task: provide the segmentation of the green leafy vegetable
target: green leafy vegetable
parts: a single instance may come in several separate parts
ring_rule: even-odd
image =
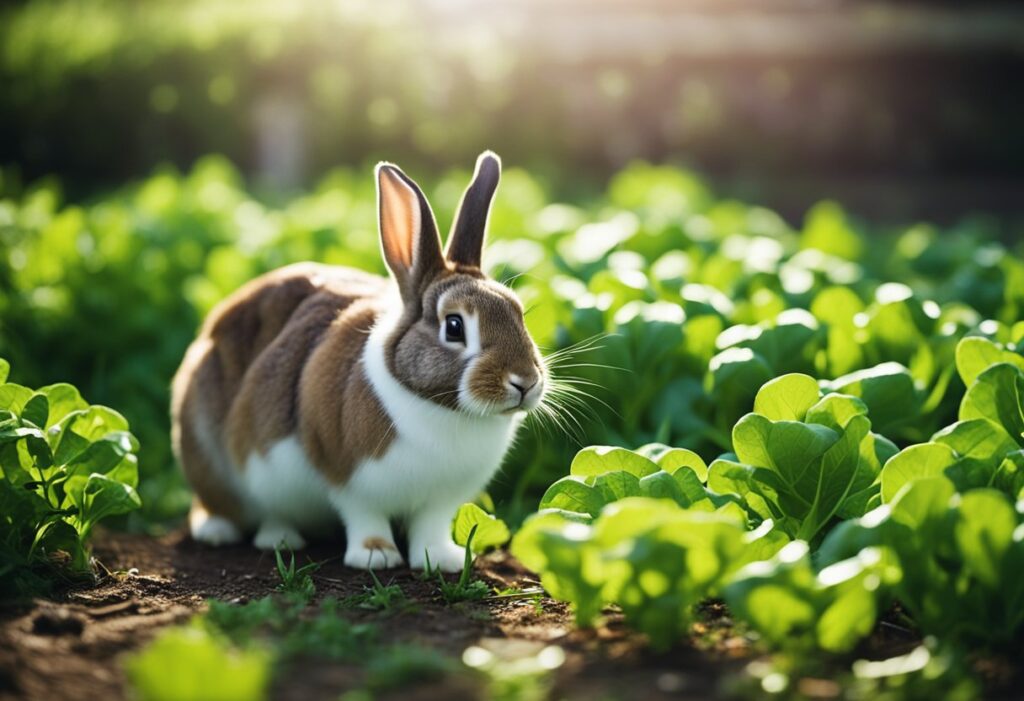
[[[127,666],[128,675],[140,699],[144,701],[174,701],[180,699],[239,701],[252,701],[266,698],[270,680],[270,657],[264,652],[252,647],[243,651],[231,648],[225,641],[201,626],[171,628],[164,632],[140,654],[131,659]]]
[[[621,606],[631,623],[650,636],[655,645],[665,647],[690,626],[693,606],[718,591],[726,576],[747,562],[768,557],[787,540],[766,521],[757,531],[748,531],[745,518],[733,503],[714,511],[687,510],[667,500],[632,497],[609,504],[590,526],[557,513],[543,513],[529,519],[513,540],[512,551],[525,564],[541,573],[544,586],[552,595],[572,602],[580,623],[591,623],[607,602]]]
[[[505,522],[489,514],[475,504],[468,503],[461,506],[455,516],[452,527],[454,541],[459,545],[469,547],[470,533],[473,533],[472,543],[473,553],[479,553],[503,545],[510,539],[511,535]]]
[[[137,458],[138,444],[121,415],[107,407],[88,405],[71,385],[57,384],[35,391],[13,383],[0,384],[0,552],[6,565],[0,568],[0,590],[24,594],[47,586],[53,575],[61,573],[57,565],[61,551],[69,556],[68,574],[80,575],[89,571],[87,540],[94,525],[105,518],[124,514],[140,507],[141,502],[135,490],[138,481]],[[10,366],[3,361],[0,373],[6,376]]]
[[[885,577],[898,576],[898,572],[886,572],[882,552],[875,548],[865,548],[854,557],[830,565],[817,572],[813,568],[808,546],[805,541],[793,541],[770,559],[750,564],[737,573],[725,590],[725,597],[732,611],[750,624],[773,644],[785,648],[803,650],[816,648],[836,652],[847,651],[873,630],[878,613],[879,599],[877,592]]]
[[[875,437],[871,433],[865,405],[853,398],[838,394],[821,398],[816,383],[806,375],[786,375],[766,384],[757,394],[754,407],[768,414],[752,413],[742,418],[733,429],[733,445],[738,461],[718,460],[711,466],[708,486],[719,492],[739,494],[751,510],[762,518],[772,518],[792,537],[811,541],[836,516],[859,510],[861,514],[877,491],[876,481],[880,465]]]

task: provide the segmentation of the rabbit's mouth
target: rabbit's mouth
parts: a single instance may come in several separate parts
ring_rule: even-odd
[[[459,407],[469,413],[485,416],[492,415],[511,415],[533,411],[542,404],[547,387],[547,375],[539,364],[534,365],[520,364],[514,369],[492,359],[482,365],[472,361],[462,376],[458,394]]]
[[[518,383],[510,383],[505,387],[494,392],[485,397],[481,397],[476,393],[468,392],[460,396],[459,402],[463,410],[473,414],[486,416],[491,415],[498,415],[511,416],[523,413],[527,413],[537,408],[543,400],[544,388],[542,380],[538,380],[526,386]]]
[[[509,393],[508,406],[500,413],[509,415],[523,412],[533,411],[542,401],[544,390],[543,380],[537,378],[534,382],[528,385],[510,380],[508,384]]]

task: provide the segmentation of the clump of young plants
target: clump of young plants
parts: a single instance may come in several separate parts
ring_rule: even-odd
[[[140,508],[141,502],[135,488],[138,482],[137,455],[139,446],[124,417],[108,407],[87,404],[73,385],[55,384],[35,390],[7,381],[9,364],[0,358],[0,564],[0,593],[27,594],[49,588],[57,578],[87,575],[91,572],[88,539],[96,523]]]
[[[302,601],[308,601],[315,595],[316,589],[312,576],[320,567],[320,563],[310,562],[300,567],[296,567],[295,555],[293,551],[289,550],[289,563],[285,563],[281,549],[277,547],[275,551],[276,569],[281,581],[277,587],[278,591],[286,595],[294,597]]]
[[[370,569],[369,573],[373,584],[366,587],[363,593],[347,597],[341,602],[344,606],[384,612],[388,613],[408,608],[412,604],[399,584],[391,583],[385,585],[374,571]]]
[[[437,591],[447,604],[453,604],[466,601],[474,601],[483,599],[490,595],[491,591],[486,583],[472,577],[473,549],[473,542],[479,526],[475,524],[470,527],[466,540],[463,570],[455,581],[448,581],[440,569],[432,570],[428,556],[425,577],[435,576],[437,581]]]

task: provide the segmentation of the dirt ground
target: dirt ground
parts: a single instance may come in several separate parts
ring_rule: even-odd
[[[50,600],[38,600],[22,605],[0,605],[0,699],[56,700],[89,698],[118,699],[128,697],[121,658],[150,640],[160,628],[188,620],[212,598],[241,603],[271,594],[279,582],[272,555],[244,546],[214,549],[196,543],[179,531],[158,539],[108,532],[97,537],[94,555],[107,574],[95,585],[75,587]],[[627,632],[615,612],[596,630],[575,630],[568,606],[546,597],[507,597],[449,606],[438,598],[434,585],[422,581],[407,569],[386,574],[384,582],[399,584],[416,606],[392,616],[366,611],[345,612],[353,618],[376,621],[386,642],[415,642],[458,658],[466,647],[476,644],[491,650],[501,659],[518,659],[553,643],[565,649],[566,661],[551,677],[551,697],[570,699],[709,699],[719,697],[722,680],[734,679],[753,654],[749,640],[734,633],[722,607],[705,608],[705,622],[696,626],[700,640],[659,655],[648,650],[639,636]],[[359,686],[360,670],[349,664],[299,658],[274,679],[273,699],[337,699],[341,692]],[[326,561],[314,576],[318,599],[358,594],[371,582],[367,574],[341,565],[337,544],[321,544],[308,549],[297,560]],[[495,587],[537,588],[539,582],[510,556],[499,552],[477,559],[476,574]],[[468,677],[457,676],[434,683],[403,689],[386,698],[417,699],[472,699],[481,697],[481,688]]]

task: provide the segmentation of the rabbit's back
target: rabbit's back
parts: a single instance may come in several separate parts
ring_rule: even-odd
[[[172,442],[186,477],[207,509],[243,524],[247,519],[239,472],[250,452],[266,450],[274,442],[297,431],[299,416],[299,386],[304,368],[331,325],[346,316],[371,325],[377,300],[386,293],[386,279],[356,270],[304,262],[276,270],[246,284],[212,311],[189,349],[172,385]]]

